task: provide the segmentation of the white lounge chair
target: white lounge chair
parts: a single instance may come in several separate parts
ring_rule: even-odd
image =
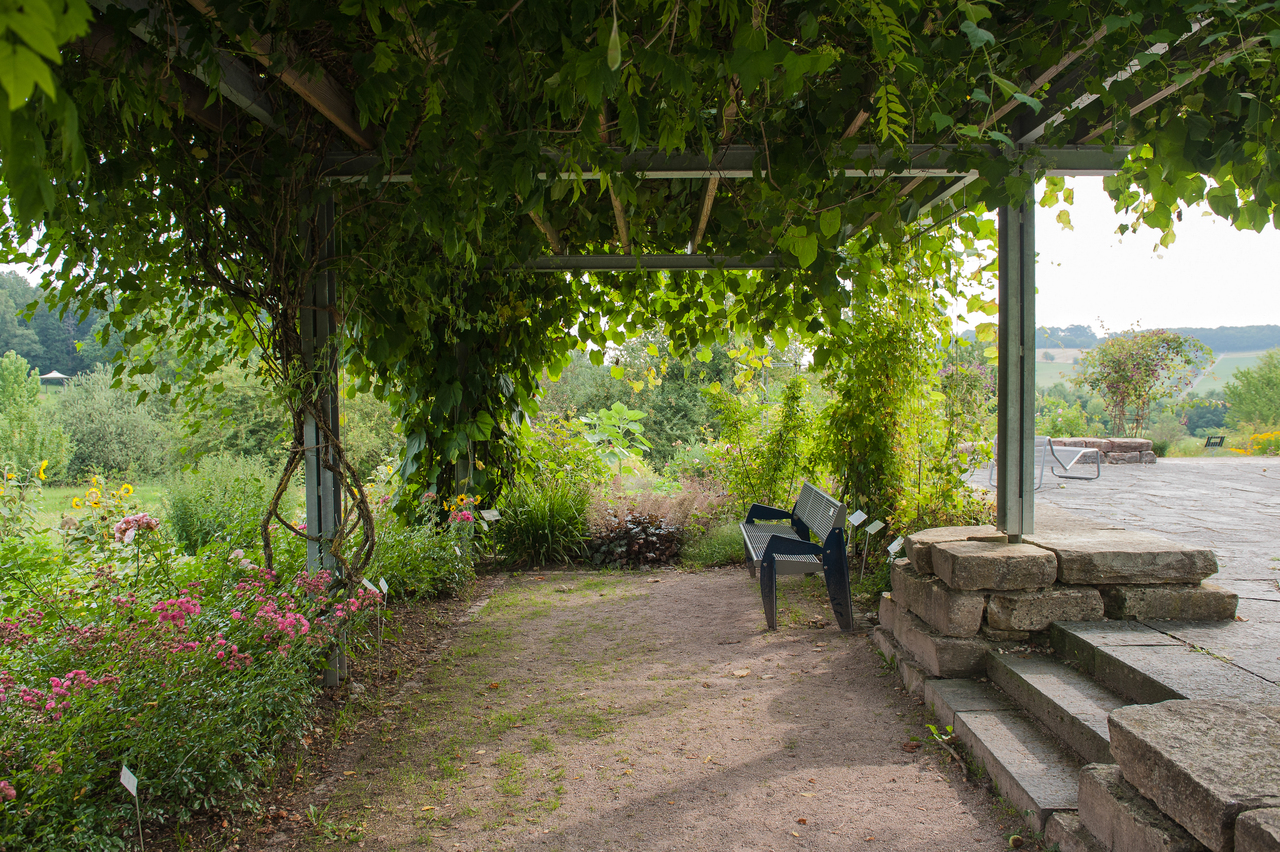
[[[1038,469],[1035,490],[1039,490],[1043,487],[1046,468],[1055,476],[1062,479],[1091,480],[1099,479],[1101,472],[1101,452],[1094,448],[1056,446],[1048,436],[1035,436],[1034,465]],[[1072,471],[1078,461],[1091,454],[1096,470],[1091,473],[1077,473]],[[996,486],[996,463],[993,459],[989,468],[989,485]]]

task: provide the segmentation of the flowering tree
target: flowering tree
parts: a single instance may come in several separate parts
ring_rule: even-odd
[[[1149,415],[1152,402],[1159,398],[1190,387],[1195,370],[1204,367],[1212,359],[1212,350],[1194,338],[1165,330],[1140,331],[1135,329],[1112,335],[1080,357],[1080,373],[1073,381],[1077,387],[1086,387],[1102,397],[1112,421],[1112,431],[1131,438],[1140,434]]]

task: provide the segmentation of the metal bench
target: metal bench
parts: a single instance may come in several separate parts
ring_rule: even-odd
[[[1035,436],[1033,469],[1038,471],[1034,490],[1038,491],[1043,487],[1045,470],[1049,470],[1054,476],[1063,479],[1090,480],[1099,479],[1101,472],[1101,452],[1094,448],[1067,447],[1055,445],[1052,439],[1046,436]],[[1083,458],[1092,458],[1095,470],[1092,474],[1073,472],[1073,466]],[[996,486],[996,464],[993,459],[989,464],[989,485]]]
[[[755,577],[758,571],[765,614],[769,629],[777,630],[776,580],[778,575],[813,574],[822,569],[836,621],[842,631],[852,630],[852,606],[844,529],[846,514],[846,506],[806,481],[794,507],[791,511],[754,503],[741,527],[746,557],[751,567],[751,576]],[[824,543],[820,545],[811,541],[811,533]],[[761,521],[784,521],[788,523],[757,523]]]

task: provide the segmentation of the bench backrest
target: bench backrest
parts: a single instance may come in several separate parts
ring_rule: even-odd
[[[806,481],[794,508],[794,515],[821,541],[825,541],[832,529],[844,527],[846,516],[846,509],[844,505]]]

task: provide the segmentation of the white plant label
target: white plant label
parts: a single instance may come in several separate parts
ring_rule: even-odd
[[[379,591],[377,586],[376,586],[367,578],[362,578],[362,584],[370,590],[376,593]]]
[[[851,517],[849,521],[853,527],[856,527],[866,520],[868,516],[865,512],[858,510]]]
[[[889,554],[892,555],[896,554],[901,548],[905,539],[901,536],[889,545],[888,550]]]
[[[882,521],[876,520],[871,523],[866,529],[865,532],[869,535],[874,534],[886,526]]]
[[[492,522],[497,522],[501,519],[500,511],[495,509],[491,509],[489,510],[480,510],[479,514],[485,521]]]
[[[378,585],[381,591],[384,596],[388,593],[388,585],[385,578],[380,578]]]
[[[127,766],[122,764],[120,776],[120,781],[130,794],[137,798],[137,777],[131,772]]]

